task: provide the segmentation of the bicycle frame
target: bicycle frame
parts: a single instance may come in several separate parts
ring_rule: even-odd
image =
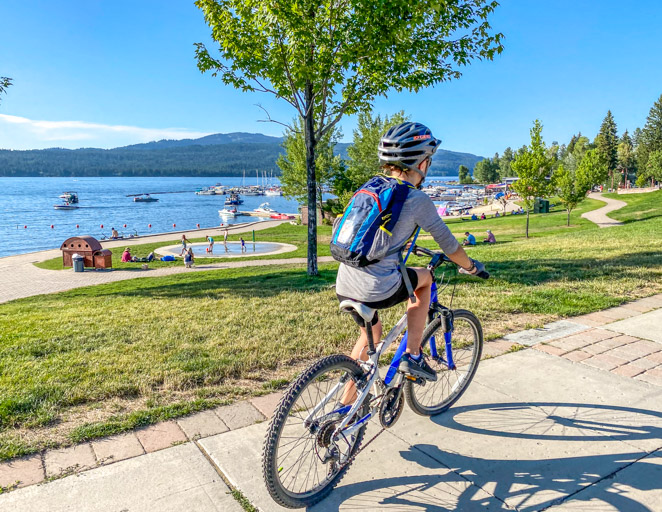
[[[373,406],[367,414],[351,425],[349,423],[361,407],[373,388],[375,388],[375,395],[379,394],[377,387],[379,380],[379,370],[378,366],[379,358],[407,327],[407,317],[406,312],[375,349],[374,353],[370,354],[368,360],[361,363],[366,375],[366,381],[353,405],[347,405],[337,410],[339,414],[347,414],[336,429],[333,436],[337,441],[344,439],[347,443],[347,437],[351,435],[376,414],[378,405]],[[408,332],[406,332],[390,364],[386,375],[381,384],[384,392],[391,388],[401,385],[402,381],[402,374],[397,379],[400,360],[407,347]],[[430,322],[436,314],[445,314],[449,311],[438,303],[437,285],[434,280],[431,287],[431,294],[429,314]],[[455,369],[452,352],[452,322],[450,322],[444,335],[446,362],[450,369]],[[309,414],[305,421],[310,421],[321,408],[339,391],[340,387],[345,385],[347,381],[340,381]],[[433,335],[429,340],[431,355],[435,358],[439,358],[435,339]]]

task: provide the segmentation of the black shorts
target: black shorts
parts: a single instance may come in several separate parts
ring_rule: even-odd
[[[386,309],[406,301],[409,297],[409,293],[403,279],[399,287],[394,294],[387,298],[379,301],[371,302],[359,301],[355,299],[338,294],[337,295],[338,300],[341,302],[345,300],[354,300],[363,304],[370,308],[377,309]],[[416,271],[411,268],[406,268],[413,290],[415,290],[418,284],[418,276]],[[350,314],[359,326],[364,326],[364,321],[358,314],[356,311],[352,310]],[[377,310],[376,311],[371,323],[376,324],[379,319]]]

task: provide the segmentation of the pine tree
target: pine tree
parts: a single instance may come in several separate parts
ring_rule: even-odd
[[[618,164],[617,151],[619,140],[617,134],[617,127],[612,114],[609,109],[603,121],[598,135],[595,140],[599,155],[607,167],[608,175],[611,179],[611,186],[613,189],[614,183],[614,174]]]
[[[662,94],[650,109],[646,123],[638,139],[638,167],[642,170],[646,168],[650,153],[657,151],[662,150]]]
[[[636,161],[633,143],[627,130],[626,130],[621,138],[618,148],[618,165],[622,172],[624,181],[628,180],[630,174],[636,172]]]

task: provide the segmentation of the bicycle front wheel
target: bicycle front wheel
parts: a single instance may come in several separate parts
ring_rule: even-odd
[[[263,450],[263,474],[267,488],[274,501],[288,508],[298,508],[315,504],[326,496],[340,480],[349,467],[346,458],[356,452],[364,436],[365,425],[340,443],[340,447],[331,441],[334,432],[348,411],[338,412],[338,404],[350,383],[356,384],[363,374],[361,367],[352,358],[342,355],[333,355],[322,359],[307,369],[288,389],[275,412],[268,429]],[[367,404],[359,411],[356,420],[367,413]]]
[[[405,382],[404,393],[410,408],[419,415],[431,416],[444,412],[457,401],[468,387],[476,372],[482,352],[483,338],[482,328],[479,321],[474,314],[466,310],[453,310],[454,316],[452,338],[452,353],[454,368],[449,368],[446,354],[444,338],[441,328],[441,318],[437,317],[429,324],[422,336],[422,349],[428,358],[428,363],[437,373],[437,382],[427,381],[424,386],[409,381]],[[438,358],[433,358],[430,353],[429,342],[434,335],[438,354]]]

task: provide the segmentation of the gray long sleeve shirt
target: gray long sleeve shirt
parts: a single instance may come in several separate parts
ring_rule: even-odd
[[[398,268],[398,254],[393,254],[378,262],[362,268],[356,268],[341,264],[338,271],[336,285],[336,292],[340,295],[364,302],[374,302],[384,300],[396,292],[402,280],[402,276]],[[399,218],[393,231],[392,248],[403,247],[418,226],[429,232],[442,250],[447,254],[452,254],[458,250],[459,244],[439,215],[433,202],[424,192],[414,189],[410,189]]]

